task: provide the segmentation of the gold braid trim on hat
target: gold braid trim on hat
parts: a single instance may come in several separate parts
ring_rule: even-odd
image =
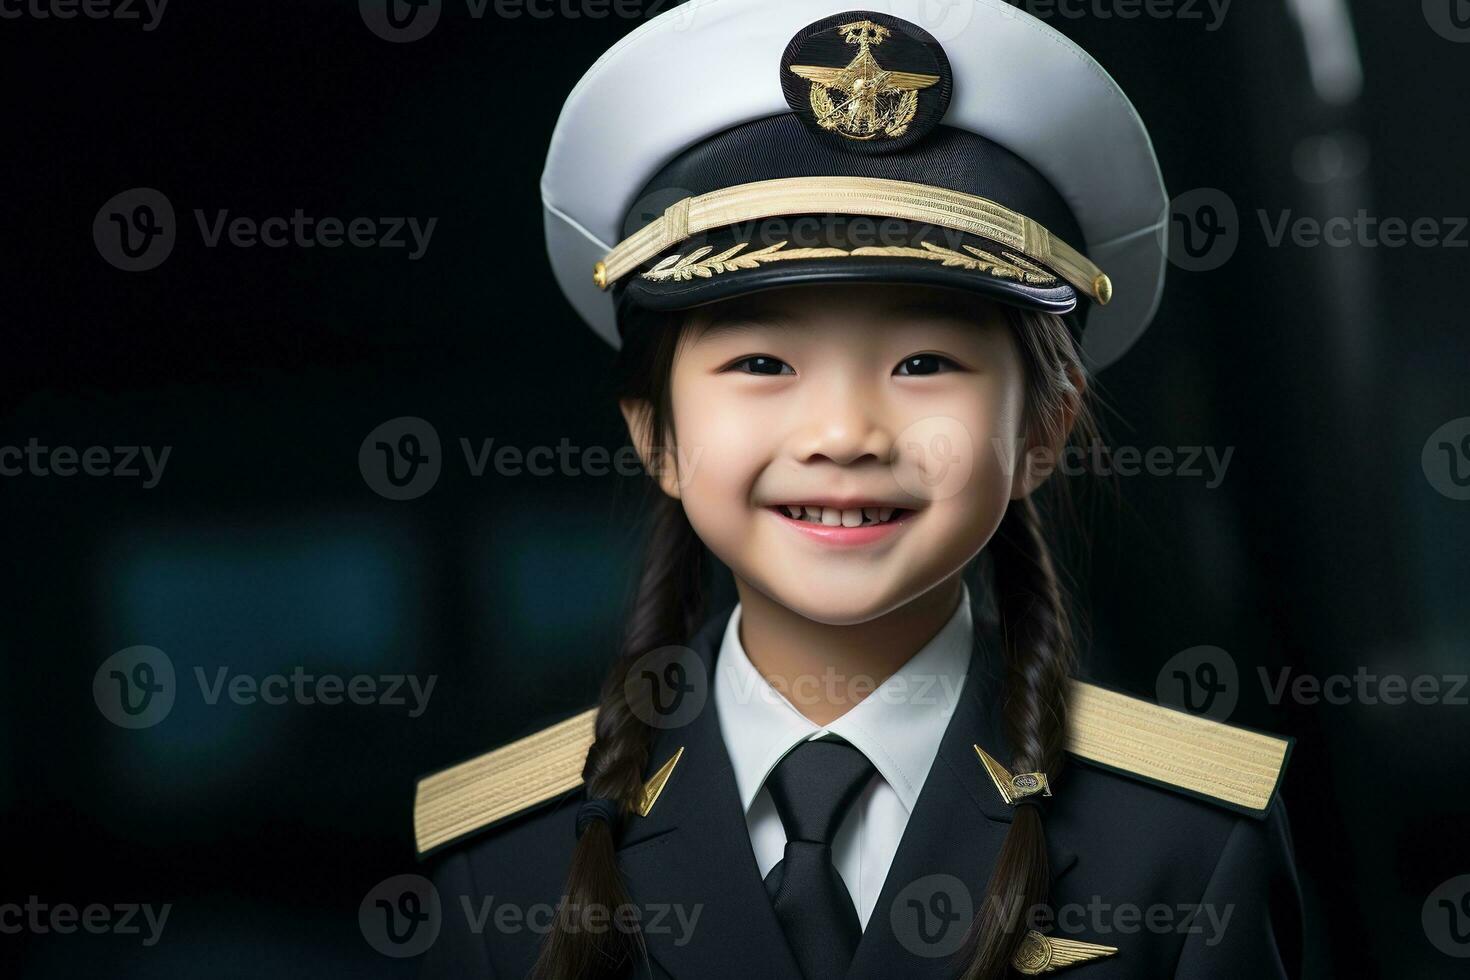
[[[929,185],[881,178],[819,176],[774,179],[730,187],[675,202],[665,213],[612,249],[594,269],[594,279],[602,290],[691,237],[713,229],[761,219],[800,214],[834,214],[894,218],[933,225],[991,240],[1011,252],[1009,265],[1029,261],[1044,266],[1101,305],[1112,299],[1112,282],[1095,264],[1035,221],[989,199]],[[736,268],[750,268],[740,261],[774,261],[755,252],[742,257],[736,250],[717,261]],[[820,257],[791,250],[782,257]],[[688,264],[691,270],[708,252]],[[911,257],[930,258],[914,249]],[[690,258],[685,256],[675,259],[671,267]],[[668,272],[663,263],[651,271]],[[730,271],[708,267],[704,272]],[[983,261],[993,262],[987,252]]]

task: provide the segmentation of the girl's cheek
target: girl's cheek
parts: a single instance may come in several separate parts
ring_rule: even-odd
[[[927,404],[928,414],[907,421],[894,440],[895,452],[894,474],[900,486],[915,497],[938,505],[953,500],[971,507],[978,499],[1007,498],[1025,446],[1018,441],[1020,404],[1008,387],[998,390],[989,388],[964,393],[946,401]]]
[[[708,497],[719,497],[745,505],[751,488],[779,444],[780,407],[767,400],[744,398],[732,393],[694,388],[688,392],[676,416],[681,451],[686,458],[696,460],[685,480],[686,490]]]
[[[976,448],[976,473],[982,475],[978,481],[999,495],[1002,501],[1008,500],[1013,487],[1024,471],[1026,455],[1031,448],[1025,441],[1024,414],[1024,391],[1018,367],[1015,374],[989,394],[979,407],[980,425],[986,436]]]

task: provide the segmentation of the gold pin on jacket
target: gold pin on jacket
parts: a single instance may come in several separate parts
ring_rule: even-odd
[[[1067,967],[1115,955],[1119,951],[1114,947],[1080,941],[1046,936],[1034,930],[1028,930],[1012,959],[1012,966],[1019,973],[1030,976],[1054,972]]]
[[[1265,816],[1276,797],[1293,741],[1233,726],[1079,681],[1072,682],[1068,702],[1067,753],[1103,769],[1210,801],[1258,819]],[[1005,802],[1011,804],[1030,795],[1052,795],[1045,773],[1013,774],[976,744],[975,751]]]
[[[650,778],[645,784],[638,809],[639,815],[646,818],[653,808],[683,754],[684,747],[680,746],[675,753]]]
[[[974,749],[1005,803],[1013,805],[1020,799],[1037,795],[1052,796],[1046,774],[1042,772],[1029,772],[1012,775],[1010,771],[976,744]]]

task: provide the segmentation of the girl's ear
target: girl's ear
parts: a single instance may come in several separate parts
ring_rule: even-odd
[[[666,447],[655,445],[652,429],[652,406],[645,399],[620,399],[619,404],[633,444],[646,471],[655,478],[664,493],[674,499],[681,499],[681,490],[673,453]]]
[[[1072,386],[1055,408],[1041,412],[1028,424],[1023,445],[1028,447],[1021,461],[1012,490],[1011,500],[1020,500],[1028,497],[1043,485],[1060,463],[1062,454],[1072,431],[1080,415],[1087,386],[1086,376],[1074,365],[1066,370]]]

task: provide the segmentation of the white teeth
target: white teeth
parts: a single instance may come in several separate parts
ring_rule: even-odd
[[[811,505],[783,505],[777,505],[778,511],[789,518],[832,527],[856,527],[888,522],[898,510],[892,507],[835,508]]]

